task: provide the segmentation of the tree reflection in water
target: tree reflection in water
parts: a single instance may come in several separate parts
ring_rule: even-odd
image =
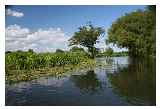
[[[130,59],[130,63],[129,63],[128,67],[123,68],[119,68],[116,72],[111,74],[107,74],[107,78],[108,77],[111,84],[112,84],[113,90],[113,91],[126,98],[131,104],[146,105],[155,105],[156,103],[156,70],[155,66],[156,66],[155,59],[152,59],[149,58],[145,59]]]
[[[70,77],[71,81],[75,84],[75,86],[79,88],[82,93],[94,94],[96,92],[100,89],[101,89],[101,83],[96,76],[96,75],[93,70],[91,70],[89,71],[83,75],[73,75]]]

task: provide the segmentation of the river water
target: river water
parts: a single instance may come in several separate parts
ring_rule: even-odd
[[[60,75],[49,77],[45,77],[35,80],[27,82],[22,82],[10,85],[6,83],[6,99],[5,101],[6,105],[11,106],[21,105],[22,106],[70,106],[77,105],[81,106],[86,105],[92,105],[96,106],[101,105],[109,106],[124,105],[156,105],[156,76],[155,59],[132,59],[128,57],[114,57],[109,59],[103,58],[96,58],[96,62],[100,62],[108,64],[104,66],[102,65],[98,65],[93,69],[78,72],[68,73],[64,75]]]

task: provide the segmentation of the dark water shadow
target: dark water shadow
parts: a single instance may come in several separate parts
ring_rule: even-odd
[[[130,59],[129,62],[128,67],[121,68],[119,67],[115,73],[107,73],[107,77],[112,85],[113,89],[113,91],[122,97],[123,97],[130,103],[134,105],[156,105],[156,66],[155,59],[151,58],[140,59],[136,58],[138,59],[133,58],[135,59]]]
[[[70,79],[74,84],[74,85],[80,89],[81,93],[93,94],[99,91],[100,89],[101,91],[102,86],[101,88],[101,84],[100,80],[96,77],[96,75],[93,70],[91,70],[82,75],[72,75],[70,78]]]

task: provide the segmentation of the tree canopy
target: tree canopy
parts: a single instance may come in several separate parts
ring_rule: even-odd
[[[155,47],[156,29],[156,23],[155,6],[148,6],[144,11],[140,10],[138,10],[134,12],[129,13],[117,19],[112,25],[108,32],[108,40],[107,38],[106,42],[117,44],[119,47],[123,47],[128,48],[130,57],[131,56],[143,56],[147,54],[148,55],[155,55],[155,51],[156,47]]]
[[[72,52],[78,52],[76,51],[80,52],[79,51],[83,52],[86,51],[82,48],[80,48],[76,46],[73,47],[69,50]]]
[[[91,53],[91,57],[95,58],[94,57],[96,52],[96,47],[95,49],[94,44],[96,44],[98,37],[102,35],[104,32],[104,30],[100,27],[95,27],[91,24],[87,24],[89,25],[84,25],[86,26],[79,27],[79,31],[74,33],[73,37],[70,39],[69,40],[69,44],[70,46],[75,45],[81,45],[88,48],[88,52]]]
[[[64,51],[60,49],[56,49],[56,53],[64,53]]]

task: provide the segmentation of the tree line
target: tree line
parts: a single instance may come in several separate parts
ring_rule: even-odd
[[[129,13],[128,13],[123,16],[122,16],[115,21],[109,29],[108,32],[108,36],[106,42],[106,44],[108,44],[112,43],[117,45],[118,47],[123,48],[127,48],[129,56],[135,57],[154,56],[155,56],[156,52],[156,6],[152,5],[148,6],[147,6],[145,10],[139,10]],[[96,44],[98,38],[105,33],[105,30],[104,29],[100,27],[95,27],[90,23],[84,26],[80,27],[79,26],[79,31],[75,32],[72,38],[69,40],[70,46],[75,45],[81,45],[88,48],[88,52],[89,52],[92,58],[94,58],[95,57],[97,52],[95,51],[97,50],[94,45],[95,44]]]

